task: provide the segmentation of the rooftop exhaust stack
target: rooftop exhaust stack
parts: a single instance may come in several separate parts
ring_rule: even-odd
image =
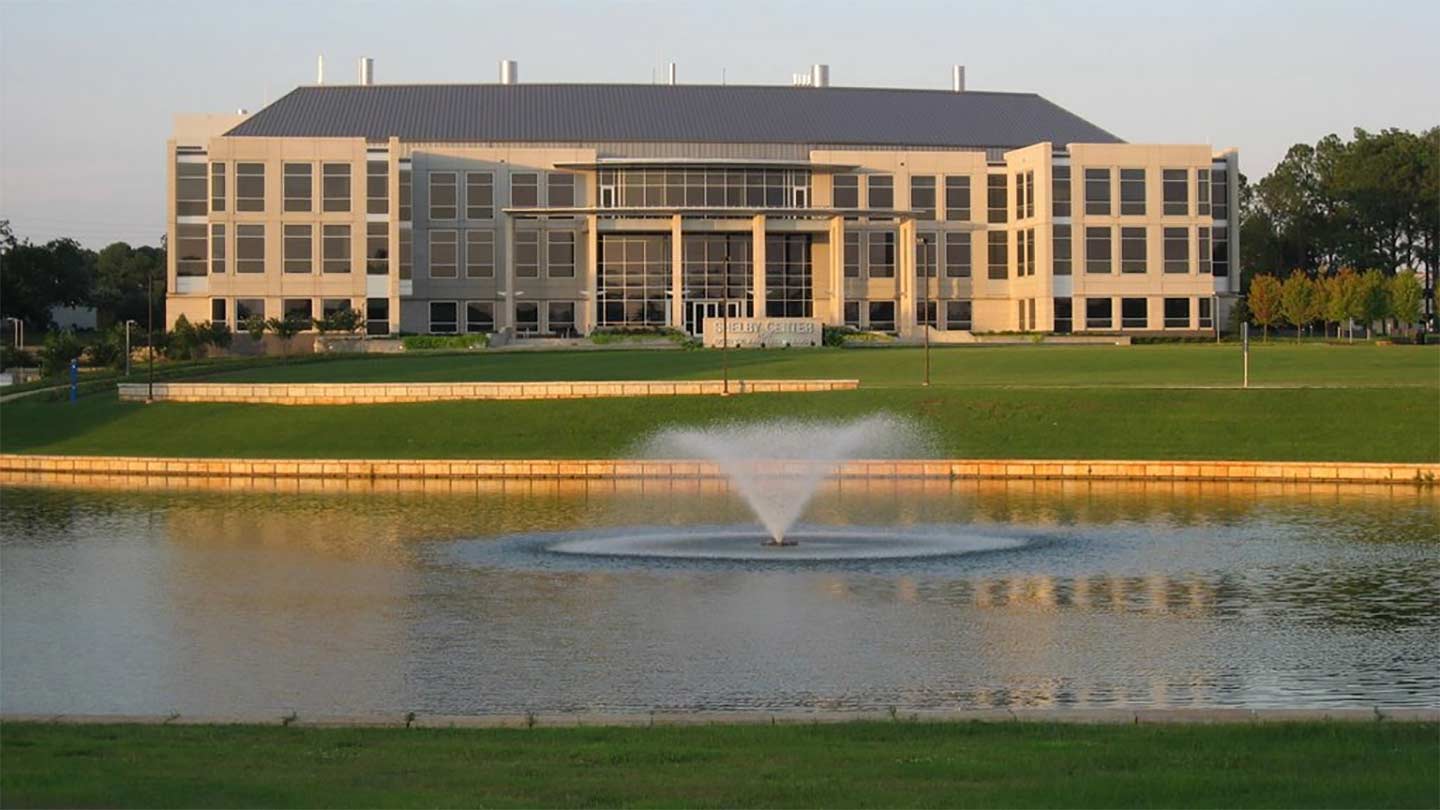
[[[317,55],[317,85],[323,85],[324,79],[324,65],[323,54]]]
[[[670,62],[668,66],[668,84],[672,86],[677,85],[677,66],[675,62]]]
[[[363,86],[373,85],[373,72],[374,62],[373,58],[367,57],[360,57],[358,64],[358,83]]]
[[[518,81],[518,63],[514,60],[507,60],[500,61],[500,83],[507,85],[516,84]]]
[[[811,71],[811,79],[810,84],[815,87],[829,87],[829,66],[825,64],[813,64]]]
[[[962,65],[953,65],[952,70],[952,90],[958,93],[965,92],[965,67]]]

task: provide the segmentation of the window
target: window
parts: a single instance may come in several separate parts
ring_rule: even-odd
[[[859,187],[858,176],[854,174],[836,174],[833,179],[832,205],[836,208],[859,208]]]
[[[894,208],[894,197],[893,176],[887,175],[867,175],[867,200],[869,208]]]
[[[1146,214],[1146,169],[1120,169],[1120,214],[1125,216],[1142,215]]]
[[[1182,227],[1165,227],[1164,232],[1164,263],[1163,268],[1165,273],[1189,273],[1189,229]]]
[[[1034,276],[1036,272],[1036,232],[1034,228],[1030,228],[1024,231],[1025,249],[1024,276]]]
[[[1229,265],[1228,248],[1228,228],[1221,226],[1215,226],[1212,231],[1212,257],[1211,270],[1213,275],[1217,277],[1228,276]]]
[[[327,318],[341,312],[348,312],[353,308],[350,299],[340,298],[328,298],[322,300],[322,318]]]
[[[1110,227],[1087,227],[1085,242],[1085,262],[1086,272],[1090,274],[1107,274],[1113,272],[1112,263],[1112,233]]]
[[[177,276],[190,277],[207,275],[209,253],[208,226],[204,224],[181,224],[176,226],[176,258]]]
[[[895,276],[896,264],[896,233],[892,231],[870,232],[867,240],[868,276],[872,278],[891,278]]]
[[[868,305],[869,328],[875,331],[894,332],[896,328],[895,319],[895,301],[870,301]]]
[[[474,333],[488,333],[495,331],[494,303],[487,301],[472,301],[466,303],[466,331]]]
[[[554,208],[574,207],[576,198],[576,190],[575,175],[569,173],[553,172],[547,175],[547,206]]]
[[[1071,298],[1063,297],[1053,299],[1053,332],[1065,334],[1073,332],[1073,303]]]
[[[846,326],[858,329],[861,327],[860,314],[860,302],[856,301],[847,301],[843,303],[843,319]]]
[[[812,287],[811,238],[809,234],[778,234],[766,236],[765,274],[766,296],[766,317],[810,317],[812,313]]]
[[[563,336],[572,336],[576,333],[575,306],[574,302],[559,302],[553,301],[547,303],[547,331],[552,334]]]
[[[1052,215],[1056,218],[1067,218],[1072,215],[1071,194],[1071,171],[1069,165],[1055,165],[1052,170]]]
[[[1211,205],[1210,196],[1211,188],[1210,169],[1196,169],[1197,215],[1205,217],[1211,216]]]
[[[1167,216],[1186,216],[1189,212],[1188,169],[1164,169],[1162,173],[1163,195],[1163,214]]]
[[[970,232],[952,232],[945,233],[945,276],[949,278],[970,278],[972,269],[972,242]]]
[[[283,210],[287,212],[310,212],[312,208],[313,165],[306,163],[284,163],[282,181],[283,199]]]
[[[458,274],[458,232],[453,230],[434,230],[429,232],[429,277],[434,278],[456,278]]]
[[[265,226],[261,224],[237,224],[235,238],[236,265],[235,270],[236,274],[263,273],[265,269]]]
[[[538,174],[531,172],[525,173],[516,173],[511,175],[510,203],[512,207],[539,207]]]
[[[1123,227],[1121,231],[1121,273],[1140,274],[1147,272],[1148,267],[1147,254],[1147,230],[1143,227]]]
[[[1035,218],[1035,179],[1034,170],[1026,171],[1025,218]]]
[[[235,200],[235,210],[239,212],[263,212],[265,191],[265,165],[261,163],[237,163],[235,170],[236,179]]]
[[[322,228],[322,272],[331,273],[351,273],[351,226],[347,224],[324,224]]]
[[[429,318],[428,331],[432,333],[458,333],[458,303],[453,301],[431,301],[429,305]]]
[[[468,230],[466,234],[466,251],[465,255],[466,269],[466,277],[471,278],[492,278],[495,274],[495,251],[494,247],[495,235],[493,231],[485,230]]]
[[[398,193],[399,197],[398,210],[400,222],[412,222],[412,171],[406,167],[402,167],[398,173]]]
[[[988,279],[1006,279],[1008,275],[1008,234],[1003,231],[989,231],[988,236]]]
[[[212,212],[224,212],[226,208],[226,164],[222,162],[212,162],[210,166],[210,207]]]
[[[236,326],[241,326],[251,319],[258,318],[263,320],[266,316],[264,299],[245,298],[247,299],[236,299],[235,306]]]
[[[1198,274],[1203,275],[1212,275],[1211,237],[1211,229],[1207,227],[1199,227],[1197,231],[1197,246]]]
[[[1021,300],[1016,302],[1017,306],[1017,316],[1018,328],[1020,332],[1028,331],[1026,316],[1026,308],[1025,301]]]
[[[176,215],[180,217],[189,216],[204,216],[207,212],[207,201],[208,197],[206,164],[202,162],[176,162],[176,187],[175,191],[176,207]]]
[[[389,273],[388,249],[389,245],[388,222],[371,222],[367,224],[366,251],[366,269],[367,275],[385,276]]]
[[[366,184],[367,205],[366,210],[368,214],[387,214],[389,210],[388,201],[388,172],[389,164],[387,160],[369,160],[366,164],[367,169]]]
[[[1007,221],[1008,213],[1008,176],[1004,174],[990,174],[987,178],[987,206],[988,212],[987,221],[991,223],[1003,223]]]
[[[384,335],[389,333],[389,299],[376,297],[378,298],[366,298],[366,332],[370,335]]]
[[[671,284],[672,257],[668,234],[600,234],[597,285],[597,320],[599,325],[668,325],[667,297]]]
[[[1189,328],[1190,322],[1190,298],[1165,298],[1163,304],[1163,323],[1165,328]]]
[[[211,319],[212,323],[223,324],[227,323],[227,313],[226,300],[222,298],[212,298],[212,302]]]
[[[1198,326],[1201,328],[1213,328],[1214,325],[1212,311],[1213,301],[1209,298],[1201,298],[1197,300],[1198,306]]]
[[[313,301],[307,298],[282,299],[282,317],[288,321],[297,321],[303,323],[305,328],[309,328],[313,317]]]
[[[936,277],[938,273],[939,235],[933,232],[918,235],[915,241],[915,269],[917,277]]]
[[[1223,221],[1228,219],[1228,196],[1227,173],[1224,167],[1220,166],[1211,171],[1211,205],[1213,219]]]
[[[946,302],[945,329],[953,331],[969,331],[972,327],[972,320],[973,306],[971,301],[965,300],[951,300]]]
[[[458,215],[457,186],[457,176],[455,172],[430,172],[428,176],[429,180],[429,219],[447,221],[456,219]]]
[[[1086,329],[1113,329],[1113,301],[1107,298],[1086,299]]]
[[[1144,328],[1148,327],[1147,302],[1145,298],[1122,298],[1121,303],[1121,328]]]
[[[936,178],[932,175],[918,175],[911,177],[911,196],[910,207],[915,211],[917,220],[934,220],[936,216]]]
[[[412,229],[402,227],[399,231],[399,237],[397,250],[398,268],[398,276],[400,280],[411,279],[412,275],[413,241]]]
[[[969,176],[945,176],[945,218],[949,221],[969,221],[971,217],[971,189]]]
[[[927,326],[939,329],[938,312],[938,302],[934,300],[920,300],[916,302],[916,323],[920,326]]]
[[[861,274],[861,232],[848,231],[844,234],[843,257],[843,275],[848,278],[858,278]]]
[[[1032,218],[1034,214],[1034,171],[1015,174],[1016,184],[1016,219]]]
[[[225,224],[211,224],[210,229],[210,273],[215,274],[222,274],[226,272],[226,242]]]
[[[1085,213],[1089,216],[1107,216],[1111,214],[1111,171],[1107,168],[1087,168],[1084,173],[1085,181]]]
[[[492,172],[466,172],[466,217],[473,220],[494,219],[494,176]]]
[[[1072,260],[1073,254],[1072,231],[1071,226],[1067,224],[1054,224],[1052,235],[1052,252],[1053,276],[1068,276],[1072,274]]]
[[[284,225],[283,230],[283,273],[312,273],[313,249],[313,226],[308,224],[302,225]]]
[[[539,318],[539,306],[537,302],[529,301],[518,301],[515,305],[515,331],[522,334],[534,334],[539,332],[540,325]]]
[[[568,231],[549,231],[547,235],[547,276],[553,278],[571,278],[575,276],[575,252],[576,234]]]
[[[805,170],[709,169],[607,169],[599,172],[600,207],[806,207],[810,198],[810,172]]]
[[[322,210],[328,212],[347,212],[351,210],[351,166],[347,163],[325,163],[322,167],[323,193]]]
[[[520,277],[539,277],[539,232],[533,230],[515,231],[514,258],[515,276]]]
[[[1019,230],[1015,232],[1016,236],[1016,277],[1024,277],[1027,275],[1026,264],[1027,258],[1026,251],[1028,246],[1025,230]]]

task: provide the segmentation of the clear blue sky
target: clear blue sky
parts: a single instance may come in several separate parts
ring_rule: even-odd
[[[256,109],[297,85],[314,82],[315,56],[324,52],[330,82],[354,83],[357,57],[375,57],[377,82],[494,82],[499,58],[519,59],[522,82],[650,82],[673,59],[683,82],[730,83],[782,84],[813,62],[829,63],[833,85],[949,88],[949,65],[966,64],[970,89],[1035,91],[1130,141],[1237,146],[1245,173],[1257,180],[1295,143],[1358,127],[1420,129],[1440,123],[1440,75],[1435,71],[1434,46],[1440,35],[1440,3],[1393,0],[1282,2],[1215,0],[1208,2],[855,2],[609,2],[569,3],[347,2],[244,0],[226,2],[0,2],[0,218],[10,218],[17,234],[39,241],[68,234],[95,248],[116,239],[153,244],[164,230],[164,148],[173,113]]]

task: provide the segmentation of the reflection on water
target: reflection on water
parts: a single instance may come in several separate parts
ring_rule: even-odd
[[[1440,493],[1425,489],[1248,484],[884,481],[846,482],[823,489],[804,520],[813,526],[965,526],[1033,541],[1023,549],[889,565],[728,566],[627,564],[506,556],[507,537],[605,527],[745,523],[750,516],[720,482],[268,482],[268,492],[239,491],[232,482],[157,480],[137,493],[91,478],[44,490],[19,485],[0,490],[0,708],[8,712],[488,712],[577,710],[1006,707],[1440,705]],[[495,563],[468,561],[453,551],[476,538],[495,547]]]

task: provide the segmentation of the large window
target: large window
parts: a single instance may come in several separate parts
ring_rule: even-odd
[[[1207,217],[1212,215],[1210,198],[1211,186],[1211,170],[1202,168],[1196,170],[1197,216]]]
[[[576,176],[570,173],[552,172],[547,175],[547,207],[559,208],[574,207],[576,198]]]
[[[454,301],[431,301],[429,305],[429,314],[428,331],[432,333],[458,333],[458,303]]]
[[[1197,300],[1198,308],[1198,324],[1199,328],[1213,328],[1214,324],[1213,319],[1213,301],[1209,298],[1201,298]]]
[[[285,225],[283,229],[283,272],[289,274],[311,273],[313,269],[313,226],[309,224]]]
[[[534,172],[521,172],[510,175],[510,206],[520,208],[531,208],[539,206],[539,174]]]
[[[388,177],[389,162],[385,160],[369,160],[366,164],[367,170],[366,181],[367,214],[387,214],[389,210]]]
[[[896,306],[894,301],[869,301],[868,306],[868,317],[869,329],[876,331],[891,332],[896,331],[895,313]]]
[[[212,301],[211,322],[217,324],[223,324],[227,323],[227,311],[226,300],[223,298],[214,298]]]
[[[1120,169],[1120,213],[1125,216],[1144,215],[1146,211],[1146,169]]]
[[[846,231],[844,235],[843,256],[843,275],[848,278],[857,278],[861,276],[861,251],[862,233],[855,231]]]
[[[366,298],[366,333],[372,335],[384,335],[389,333],[389,299],[381,297]]]
[[[1085,266],[1087,274],[1107,274],[1113,272],[1112,261],[1112,229],[1108,227],[1086,227],[1085,232]]]
[[[940,251],[939,234],[932,232],[927,232],[918,235],[915,241],[915,268],[916,276],[920,278],[929,277],[937,277],[939,272],[938,259]]]
[[[970,177],[967,175],[945,176],[945,218],[949,221],[969,221],[971,217],[971,190]]]
[[[1228,228],[1217,225],[1212,229],[1212,258],[1211,271],[1214,276],[1228,276],[1229,267],[1228,244]]]
[[[398,277],[402,280],[411,279],[412,275],[413,243],[412,229],[401,227],[399,231],[397,250]]]
[[[683,239],[682,274],[685,299],[690,300],[719,300],[746,301],[750,300],[751,272],[751,238],[749,234],[686,234]],[[847,245],[851,236],[859,237],[859,233],[847,233]],[[686,324],[693,331],[693,324]],[[855,275],[859,273],[857,264]]]
[[[988,174],[987,179],[987,221],[991,223],[1003,223],[1007,221],[1008,215],[1008,175],[1002,174]]]
[[[226,270],[226,228],[224,224],[217,223],[210,226],[211,237],[210,242],[210,273],[215,274],[224,274]]]
[[[576,335],[576,328],[575,303],[571,301],[552,301],[547,303],[547,333],[566,337]]]
[[[869,208],[882,209],[894,208],[894,180],[892,175],[886,175],[873,174],[867,176],[867,203]]]
[[[1223,221],[1228,219],[1228,194],[1227,171],[1222,164],[1212,169],[1211,174],[1211,205],[1213,219]]]
[[[351,210],[351,165],[347,163],[325,163],[322,167],[322,192],[323,196],[322,210],[328,212],[347,212]]]
[[[338,313],[351,311],[352,307],[351,300],[344,298],[326,298],[321,301],[322,318],[328,318]]]
[[[575,276],[576,264],[576,233],[568,231],[548,231],[547,236],[547,276],[553,278],[571,278]]]
[[[520,300],[515,303],[515,332],[523,334],[536,334],[540,331],[539,303],[534,301],[528,301]]]
[[[473,220],[486,220],[494,218],[494,176],[492,172],[486,171],[474,171],[466,173],[466,218]]]
[[[1053,276],[1068,276],[1072,274],[1072,260],[1073,256],[1072,227],[1067,224],[1054,224],[1053,228],[1052,241],[1052,254]]]
[[[429,234],[429,277],[434,278],[458,278],[458,232],[454,230],[431,230]]]
[[[859,208],[859,188],[858,175],[852,174],[836,174],[833,179],[832,205],[836,208]]]
[[[176,162],[176,186],[175,195],[177,216],[206,216],[208,195],[207,180],[207,164],[203,162]]]
[[[1203,275],[1212,275],[1211,237],[1211,229],[1207,227],[1198,227],[1197,232],[1197,246],[1198,274]]]
[[[1086,312],[1086,329],[1113,329],[1113,301],[1109,298],[1092,298],[1085,301]]]
[[[1111,214],[1111,171],[1107,168],[1087,168],[1084,173],[1085,181],[1085,213],[1089,216],[1107,216]]]
[[[1162,173],[1163,193],[1163,214],[1167,216],[1186,216],[1189,212],[1189,206],[1188,169],[1164,169]]]
[[[1148,326],[1147,305],[1147,298],[1121,298],[1121,328],[1134,328],[1143,329]]]
[[[669,236],[665,234],[601,234],[597,284],[597,318],[599,325],[664,325],[668,323],[666,303],[671,283],[671,256]]]
[[[869,278],[894,278],[896,270],[897,252],[896,253],[897,237],[894,231],[876,231],[867,233],[867,269]]]
[[[965,300],[950,300],[946,302],[945,319],[945,329],[953,331],[966,331],[972,328],[973,305],[971,301]]]
[[[178,276],[186,277],[207,276],[209,252],[208,226],[204,224],[181,224],[176,226],[176,264]]]
[[[400,221],[407,223],[412,222],[413,213],[412,206],[412,172],[410,168],[402,166],[398,172],[398,212]]]
[[[431,171],[429,175],[429,220],[450,221],[458,218],[458,201],[457,174],[452,171]]]
[[[242,327],[247,321],[257,318],[262,320],[266,319],[265,300],[257,298],[241,298],[235,300],[235,314],[237,327]]]
[[[1054,165],[1052,169],[1052,215],[1056,218],[1065,218],[1072,216],[1071,191],[1071,171],[1069,165]]]
[[[1025,230],[1023,233],[1025,248],[1025,257],[1023,265],[1023,274],[1027,276],[1033,276],[1036,272],[1036,231],[1033,227]]]
[[[539,276],[540,262],[540,247],[539,232],[534,230],[521,230],[514,233],[514,263],[515,273],[517,277],[531,278]]]
[[[210,166],[210,207],[212,212],[224,212],[226,208],[227,191],[226,186],[226,164],[222,162],[212,162]]]
[[[1016,182],[1016,219],[1022,219],[1034,218],[1034,171],[1027,171],[1015,174]]]
[[[474,333],[489,333],[495,331],[494,303],[490,301],[472,301],[466,303],[466,331]]]
[[[1163,268],[1165,273],[1189,273],[1190,269],[1189,254],[1189,229],[1184,227],[1165,227],[1164,232],[1164,263]]]
[[[915,211],[916,219],[923,220],[934,220],[936,216],[936,178],[932,175],[912,175],[910,181],[911,209]]]
[[[1147,229],[1143,227],[1122,227],[1121,232],[1121,272],[1131,274],[1142,274],[1148,271],[1148,258]]]
[[[265,163],[236,163],[235,172],[236,185],[235,194],[235,210],[239,212],[263,212],[265,192]]]
[[[1164,328],[1190,328],[1190,298],[1165,298],[1163,303],[1164,311]]]
[[[939,328],[938,311],[938,301],[924,298],[917,300],[915,304],[916,323],[920,326],[928,326],[932,328]]]
[[[1008,234],[1004,231],[989,231],[988,236],[987,276],[991,279],[1006,279],[1008,275]]]
[[[366,249],[366,274],[382,276],[389,274],[389,243],[388,222],[369,222],[367,226]]]
[[[599,172],[600,207],[748,207],[752,208],[805,207],[809,201],[810,173],[806,170],[716,169],[609,169]],[[835,207],[859,207],[847,206],[837,202]]]
[[[845,301],[842,306],[843,323],[847,326],[857,329],[861,328],[860,307],[860,301]]]
[[[352,261],[351,240],[351,226],[347,224],[324,224],[322,228],[322,272],[327,274],[350,273]]]
[[[766,235],[765,270],[766,298],[766,317],[809,317],[811,313],[812,274],[810,248],[811,237],[807,234]]]
[[[954,231],[945,233],[945,248],[944,252],[945,270],[945,276],[951,278],[967,278],[971,276],[972,270],[972,241],[970,232],[959,232]]]
[[[283,211],[288,212],[310,212],[313,208],[313,165],[309,163],[297,163],[283,163],[282,189],[283,193]]]
[[[466,234],[466,245],[465,254],[466,274],[467,278],[493,278],[495,274],[495,233],[489,230],[468,230]]]
[[[304,325],[303,328],[310,328],[313,317],[313,301],[309,298],[288,298],[282,300],[282,317],[288,321],[297,321]]]
[[[265,226],[261,224],[236,224],[235,245],[236,261],[235,270],[237,274],[259,274],[265,272]]]
[[[1053,298],[1053,323],[1052,328],[1054,332],[1064,334],[1071,333],[1073,329],[1073,300],[1068,297]]]

